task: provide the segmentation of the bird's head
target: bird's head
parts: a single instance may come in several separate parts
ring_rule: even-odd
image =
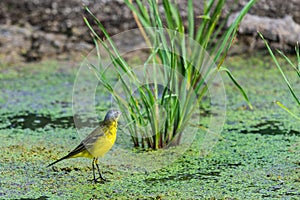
[[[120,112],[122,111],[115,110],[111,110],[109,111],[108,111],[104,119],[104,121],[117,121],[122,113]]]

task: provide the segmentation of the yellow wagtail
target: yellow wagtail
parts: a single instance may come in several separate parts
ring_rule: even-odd
[[[92,163],[93,175],[93,180],[96,182],[98,178],[96,180],[95,173],[95,164],[99,174],[99,179],[106,180],[102,176],[98,164],[98,157],[104,156],[112,147],[115,142],[116,138],[117,128],[117,122],[122,112],[115,110],[109,110],[104,119],[97,128],[90,133],[78,146],[67,155],[52,163],[47,166],[48,167],[53,165],[65,159],[80,157],[84,157],[93,159]]]

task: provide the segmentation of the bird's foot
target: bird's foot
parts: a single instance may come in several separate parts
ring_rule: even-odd
[[[107,182],[111,182],[109,180],[104,178],[101,176],[97,178],[93,181]]]
[[[88,179],[89,182],[95,183],[99,183],[103,184],[107,181],[105,181],[101,179],[97,178],[95,179]]]

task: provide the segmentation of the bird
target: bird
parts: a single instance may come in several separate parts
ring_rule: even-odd
[[[111,149],[115,142],[117,133],[118,120],[121,114],[121,111],[115,110],[109,110],[106,115],[103,121],[99,125],[99,126],[92,131],[78,146],[65,156],[48,165],[47,168],[63,160],[71,158],[84,157],[92,159],[93,178],[94,182],[98,182],[99,177],[102,181],[107,181],[102,175],[98,163],[98,158],[103,156]],[[95,166],[96,166],[99,174],[98,178],[96,178],[95,173]]]

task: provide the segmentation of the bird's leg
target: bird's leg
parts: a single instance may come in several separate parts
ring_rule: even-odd
[[[95,175],[95,165],[94,167],[95,163],[95,159],[94,157],[92,163],[93,175],[93,179],[95,183],[97,181]]]
[[[99,174],[99,178],[101,178],[101,180],[106,181],[106,179],[102,177],[98,163],[98,159],[96,157],[95,159],[95,163]]]

